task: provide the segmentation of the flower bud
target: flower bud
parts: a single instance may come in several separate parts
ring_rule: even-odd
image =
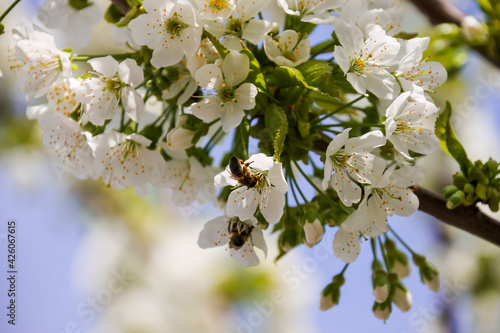
[[[373,293],[375,300],[377,303],[381,303],[385,302],[389,294],[389,288],[387,283],[381,286],[377,286],[373,289]]]
[[[405,312],[409,311],[412,305],[412,295],[410,292],[402,283],[398,282],[395,286],[395,290],[394,294],[392,298],[392,302],[403,312]]]
[[[500,198],[500,194],[498,190],[492,187],[490,197],[488,201],[488,204],[491,211],[496,212],[499,210]]]
[[[440,289],[440,283],[439,274],[437,271],[435,274],[431,274],[431,278],[430,280],[426,280],[425,282],[429,289],[434,292],[438,292]]]
[[[485,164],[485,166],[487,169],[490,175],[492,176],[496,175],[497,172],[499,167],[498,162],[490,158]]]
[[[457,207],[465,201],[465,196],[464,192],[461,191],[457,191],[450,197],[446,204],[446,207],[449,209],[453,209]]]
[[[320,298],[320,309],[321,311],[325,311],[331,308],[337,304],[333,302],[332,295],[324,295],[322,294]]]
[[[303,228],[304,228],[305,237],[304,244],[309,247],[311,247],[318,243],[321,239],[324,233],[324,231],[323,227],[321,223],[318,219],[316,219],[311,223],[307,222],[305,223]]]
[[[385,322],[389,317],[391,313],[391,309],[390,302],[388,299],[386,302],[380,303],[375,302],[374,306],[373,306],[372,310],[376,318],[383,320]]]
[[[461,22],[462,31],[467,40],[476,43],[483,43],[487,40],[488,36],[488,32],[484,26],[474,17],[469,15],[464,17]]]
[[[409,276],[411,272],[411,268],[407,260],[406,263],[403,263],[397,260],[396,260],[392,269],[398,276],[399,279],[401,279],[405,278]]]
[[[176,150],[183,150],[188,148],[192,146],[192,143],[191,143],[195,133],[191,131],[187,130],[183,128],[173,128],[167,135],[167,144],[171,149]]]
[[[454,193],[458,191],[460,189],[456,186],[454,185],[451,185],[447,186],[443,189],[442,194],[443,198],[447,199],[451,197]]]
[[[461,172],[457,172],[453,177],[453,184],[459,188],[463,188],[468,182],[468,180]]]
[[[488,186],[481,183],[478,183],[476,186],[476,194],[480,199],[484,201],[488,199],[487,198]]]

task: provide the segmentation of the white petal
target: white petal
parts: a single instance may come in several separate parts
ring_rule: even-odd
[[[249,167],[259,170],[270,170],[274,163],[274,161],[273,157],[268,156],[263,153],[257,153],[259,154],[254,154],[250,156],[250,158],[244,163],[252,162]]]
[[[349,207],[354,203],[360,202],[361,197],[361,189],[355,182],[350,179],[344,170],[334,172],[331,182],[332,188],[338,193],[339,197],[344,204]]]
[[[333,245],[334,255],[339,258],[345,263],[351,263],[355,261],[359,255],[360,251],[360,242],[359,237],[357,234],[347,231],[341,226],[337,231],[334,238]]]
[[[128,84],[132,86],[136,86],[140,84],[144,79],[143,70],[138,66],[136,61],[132,59],[125,59],[118,67],[118,73],[120,78],[123,82]]]
[[[247,55],[240,53],[236,51],[232,50],[225,58],[222,64],[222,70],[225,79],[227,83],[231,86],[235,86],[239,84],[245,80],[248,75],[249,71],[249,59]]]
[[[243,31],[242,38],[254,44],[260,43],[263,39],[265,35],[271,31],[273,27],[273,23],[268,21],[262,20],[252,19],[248,21],[248,22]]]
[[[218,174],[214,177],[214,182],[215,186],[221,187],[230,186],[236,186],[238,185],[238,181],[231,176],[230,172],[227,169],[222,172]]]
[[[359,94],[366,94],[366,84],[362,77],[354,73],[347,73],[347,80]]]
[[[244,221],[250,219],[254,216],[258,206],[260,198],[258,191],[254,188],[248,188],[244,186],[232,191],[229,196],[226,207],[226,214],[231,217],[234,216],[240,217],[239,218]]]
[[[244,267],[248,267],[255,266],[259,264],[259,260],[250,241],[247,241],[241,248],[237,250],[233,248],[229,249],[230,256],[239,264]]]
[[[251,239],[253,243],[254,246],[260,248],[264,253],[266,258],[267,256],[267,245],[264,238],[263,232],[260,228],[256,227],[252,230],[251,235]]]
[[[203,228],[199,235],[198,241],[198,245],[203,249],[225,245],[229,242],[230,236],[228,233],[228,228],[230,219],[226,216],[222,216],[211,220],[206,223]]]
[[[112,57],[108,55],[108,56],[100,58],[96,58],[88,60],[88,63],[90,63],[93,69],[97,72],[102,74],[106,77],[111,77],[116,74],[116,73],[118,69],[118,62]]]
[[[245,110],[250,110],[254,108],[255,106],[255,97],[258,93],[257,89],[255,85],[251,83],[245,83],[241,85],[240,85],[236,91],[236,96],[235,98],[237,103]]]
[[[220,116],[220,109],[221,109],[217,95],[213,95],[205,98],[201,101],[197,103],[194,103],[190,105],[189,109],[195,116],[204,121],[208,122],[212,121],[216,119]]]
[[[348,55],[349,54],[360,51],[363,46],[364,42],[364,38],[362,33],[356,25],[352,22],[342,19],[338,19],[335,26],[335,31],[338,38],[341,44],[346,50]]]
[[[285,193],[289,190],[289,187],[285,179],[282,166],[282,163],[277,163],[272,165],[269,169],[268,177],[272,185],[276,186],[280,192]]]
[[[205,88],[217,90],[221,88],[223,81],[222,71],[217,64],[210,64],[202,66],[196,73],[195,76],[198,85]]]
[[[241,122],[245,114],[245,113],[238,103],[230,102],[224,105],[222,109],[223,109],[221,117],[221,121],[224,132],[228,132],[232,129],[237,127]]]
[[[127,116],[131,118],[134,122],[139,122],[144,108],[144,103],[143,99],[136,90],[129,86],[123,88],[121,97],[123,105],[125,109]]]
[[[279,222],[283,214],[283,210],[285,205],[285,195],[276,188],[271,188],[268,194],[265,198],[263,202],[260,203],[260,209],[262,214],[268,223],[273,224]]]

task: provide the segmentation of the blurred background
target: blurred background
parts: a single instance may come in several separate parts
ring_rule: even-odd
[[[275,263],[277,239],[267,231],[266,238],[270,252],[258,267],[243,269],[231,260],[222,249],[200,250],[195,242],[205,222],[222,214],[217,208],[210,205],[181,208],[172,204],[169,192],[162,192],[151,187],[148,196],[139,197],[131,190],[119,191],[108,188],[96,181],[79,181],[61,168],[53,153],[41,145],[41,133],[36,122],[26,120],[24,96],[16,89],[14,74],[10,73],[6,50],[12,39],[5,33],[0,39],[0,69],[3,73],[0,83],[0,259],[0,293],[1,309],[0,332],[69,333],[243,332],[310,333],[335,332],[494,332],[500,332],[500,249],[464,232],[453,229],[418,211],[410,218],[390,218],[391,225],[415,251],[426,255],[441,272],[441,292],[434,293],[421,283],[416,269],[405,282],[414,296],[411,312],[402,313],[395,307],[386,324],[374,317],[370,265],[373,257],[366,249],[346,273],[346,283],[341,290],[340,305],[325,312],[319,311],[319,293],[345,265],[332,255],[333,232],[328,229],[321,243],[312,249],[301,246]],[[401,6],[405,11],[405,31],[419,31],[434,38],[427,54],[433,59],[443,62],[449,71],[450,79],[437,93],[438,105],[449,99],[455,108],[455,128],[471,159],[500,159],[500,114],[500,72],[456,41],[457,29],[451,26],[432,27],[412,6],[402,1]],[[7,220],[17,221],[17,318],[15,328],[7,324],[6,311]],[[118,34],[102,21],[91,28],[78,26],[92,37],[89,46],[62,44],[80,53],[95,54],[120,52],[123,48],[110,36]],[[425,158],[426,177],[421,185],[436,191],[451,183],[451,176],[458,168],[453,160],[442,152]],[[30,21],[43,1],[21,2],[4,22],[8,29],[18,23]],[[454,1],[466,13],[484,19],[475,1]],[[103,13],[108,3],[102,0],[96,2]],[[321,31],[310,37],[321,42]],[[7,1],[2,1],[0,12],[5,9]]]

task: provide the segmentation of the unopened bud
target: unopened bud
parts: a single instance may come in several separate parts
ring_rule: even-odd
[[[447,199],[451,197],[454,193],[458,191],[460,189],[456,186],[454,185],[451,185],[447,186],[443,189],[442,194],[443,198]]]
[[[477,43],[484,43],[488,37],[488,33],[485,27],[474,17],[469,15],[464,17],[461,22],[462,31],[467,40]]]
[[[320,300],[320,306],[319,306],[321,311],[325,311],[331,308],[337,304],[333,302],[332,295],[321,295]]]
[[[468,182],[468,180],[462,173],[458,172],[453,176],[453,184],[459,188],[463,188]]]
[[[376,302],[379,303],[381,303],[385,302],[389,294],[389,289],[388,284],[385,284],[381,286],[376,286],[373,290],[373,294]]]
[[[395,290],[394,294],[392,298],[392,302],[403,312],[406,312],[410,310],[412,305],[412,295],[410,292],[402,283],[398,282],[395,286]]]
[[[317,219],[310,223],[306,222],[304,225],[305,240],[304,242],[306,246],[311,247],[318,243],[321,239],[324,233],[324,229],[321,223],[318,219]]]
[[[432,276],[430,280],[426,280],[425,282],[429,289],[434,292],[438,292],[440,289],[440,284],[439,273],[435,274],[430,275]]]
[[[457,207],[465,201],[465,196],[464,192],[461,191],[457,191],[450,197],[446,204],[446,207],[449,209],[453,209]]]
[[[376,318],[377,318],[384,321],[385,322],[389,317],[391,313],[391,309],[390,302],[388,299],[388,301],[381,303],[377,303],[376,301],[372,309],[372,310]]]
[[[176,150],[183,150],[188,148],[192,146],[192,140],[195,134],[195,132],[190,131],[183,128],[173,128],[167,135],[167,144],[171,149]]]
[[[488,186],[481,183],[478,183],[476,186],[476,194],[480,199],[484,201],[487,200]]]
[[[492,176],[496,175],[497,172],[499,167],[498,162],[490,158],[485,164],[485,166],[488,170],[489,174]]]
[[[500,194],[498,190],[494,188],[492,190],[491,188],[491,193],[488,202],[489,207],[491,211],[496,212],[499,210],[500,198]]]
[[[404,263],[400,262],[401,261],[396,260],[392,269],[398,276],[399,279],[401,279],[405,278],[409,276],[411,272],[411,268],[408,262]]]

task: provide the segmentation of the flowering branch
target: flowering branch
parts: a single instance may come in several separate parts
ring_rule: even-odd
[[[466,207],[462,205],[452,210],[446,209],[446,200],[439,195],[419,186],[413,186],[414,192],[419,199],[420,204],[418,209],[437,218],[445,223],[470,233],[494,244],[500,247],[500,222],[484,214],[475,206],[468,206]]]
[[[427,16],[431,23],[437,25],[437,24],[448,23],[456,24],[457,26],[461,26],[463,21],[466,16],[463,12],[458,9],[454,4],[449,1],[441,0],[410,0],[421,12]],[[480,45],[471,45],[470,47],[481,55],[485,59],[495,66],[500,68],[500,61],[489,52],[486,46]]]
[[[452,210],[446,208],[446,200],[440,195],[419,186],[413,186],[413,189],[418,198],[420,203],[418,209],[434,217],[447,224],[470,233],[494,244],[500,247],[500,222],[484,214],[475,206],[468,206],[466,207],[462,205]],[[327,143],[321,139],[314,142],[314,149],[324,151],[327,149]]]

